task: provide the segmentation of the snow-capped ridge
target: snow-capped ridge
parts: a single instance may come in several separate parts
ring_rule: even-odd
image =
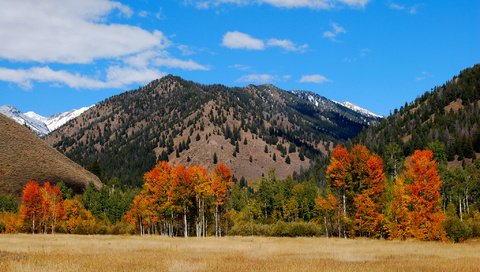
[[[92,107],[94,106],[92,105],[93,106],[83,107],[79,109],[74,109],[70,111],[62,113],[55,114],[51,116],[47,119],[45,123],[49,129],[51,131],[52,131],[63,125],[68,122],[68,121],[77,117]]]
[[[48,134],[49,130],[45,123],[41,121],[31,117],[33,115],[29,114],[29,115],[23,113],[13,106],[7,105],[0,107],[0,113],[2,113],[13,120],[22,125],[25,125],[31,129],[38,135],[42,136]]]
[[[376,118],[384,118],[383,116],[376,114],[366,109],[356,105],[352,103],[347,101],[341,102],[333,101],[339,104],[356,112],[360,113],[364,115],[370,116]]]
[[[23,113],[16,108],[9,105],[4,106],[0,107],[0,113],[2,113],[8,117],[14,120],[21,125],[25,125],[32,129],[36,134],[40,136],[44,136],[73,119],[77,117],[87,110],[94,106],[83,107],[79,109],[74,109],[70,111],[62,113],[58,113],[53,115],[49,117],[45,117],[36,113],[32,111],[27,112]]]

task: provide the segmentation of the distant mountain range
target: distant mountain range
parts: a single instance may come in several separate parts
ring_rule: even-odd
[[[74,109],[70,111],[62,113],[55,114],[49,117],[45,117],[36,113],[31,111],[23,113],[13,106],[6,105],[0,107],[0,113],[1,113],[14,120],[18,123],[25,126],[29,128],[39,136],[44,136],[53,131],[59,127],[63,125],[72,119],[77,117],[81,114],[93,106],[83,107],[79,109]]]
[[[272,85],[251,85],[242,88],[219,85],[203,85],[170,75],[154,81],[141,88],[106,99],[46,136],[46,141],[73,160],[84,166],[99,165],[103,179],[118,177],[125,183],[141,185],[143,173],[152,168],[157,161],[162,160],[189,165],[196,164],[211,168],[218,162],[223,162],[230,166],[237,178],[256,179],[267,173],[272,168],[276,169],[277,175],[282,178],[308,168],[312,159],[327,152],[334,144],[354,137],[365,128],[380,123],[381,117],[357,106],[335,102],[312,92],[300,91],[286,91]]]

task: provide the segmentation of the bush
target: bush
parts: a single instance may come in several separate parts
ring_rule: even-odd
[[[0,213],[7,212],[15,213],[18,211],[18,207],[17,200],[14,196],[10,195],[6,195],[0,194]]]
[[[0,233],[3,233],[5,230],[5,223],[0,221]]]
[[[104,235],[109,233],[109,231],[108,227],[104,225],[99,225],[101,226],[98,226],[96,230],[96,234],[99,234]]]
[[[120,234],[135,234],[135,230],[134,226],[124,222],[120,222],[112,226],[111,230],[111,234],[119,235]]]
[[[472,222],[471,223],[471,228],[472,230],[471,237],[480,237],[480,221],[474,221]]]
[[[472,232],[472,228],[465,222],[461,221],[457,218],[449,218],[444,222],[444,226],[447,233],[447,235],[452,241],[456,242],[460,242],[465,240],[471,238]]]
[[[232,235],[247,236],[251,235],[264,236],[287,237],[314,236],[319,236],[323,234],[321,226],[314,223],[308,222],[287,222],[279,221],[274,224],[251,224],[243,222],[237,224],[230,230],[229,234]]]

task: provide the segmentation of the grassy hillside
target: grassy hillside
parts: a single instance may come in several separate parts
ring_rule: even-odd
[[[94,182],[96,186],[100,186],[101,182],[97,177],[69,159],[57,151],[40,139],[29,130],[4,115],[0,114],[0,193],[20,195],[24,184],[31,179],[35,179],[39,181],[46,181],[57,182],[62,181],[77,191],[81,191],[90,182]]]

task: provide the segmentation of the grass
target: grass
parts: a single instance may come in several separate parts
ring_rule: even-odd
[[[269,238],[263,237],[183,238],[124,236],[31,235],[25,234],[16,235],[0,235],[0,271],[220,271],[396,271],[477,271],[480,267],[480,241],[474,241],[461,244],[409,241],[389,241],[358,239],[353,240],[317,238]]]

